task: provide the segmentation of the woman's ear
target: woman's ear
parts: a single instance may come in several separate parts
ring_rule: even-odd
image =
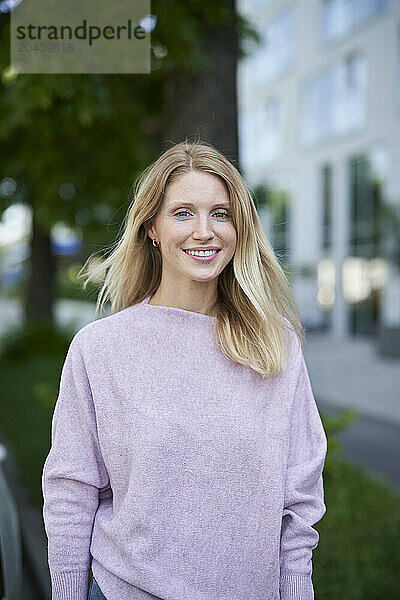
[[[151,240],[158,239],[157,236],[157,235],[152,224],[151,220],[144,223],[144,227],[147,235],[150,239],[151,243],[153,241]]]
[[[152,230],[152,224],[151,220],[148,220],[143,223],[144,230],[145,228],[146,235],[151,237],[154,233]]]

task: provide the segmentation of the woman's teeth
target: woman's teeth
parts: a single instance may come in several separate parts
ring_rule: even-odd
[[[194,251],[184,250],[185,253],[196,256],[209,256],[217,253],[218,251],[219,250],[205,251]]]

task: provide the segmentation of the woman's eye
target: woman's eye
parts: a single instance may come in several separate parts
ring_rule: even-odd
[[[176,213],[175,212],[176,216],[184,216],[190,213],[187,211],[183,210]],[[228,213],[222,212],[218,212],[213,214],[221,216],[224,217],[228,217],[229,219],[230,215]]]

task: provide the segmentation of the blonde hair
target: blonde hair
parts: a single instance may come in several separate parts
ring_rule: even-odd
[[[91,269],[85,276],[84,289],[91,279],[104,281],[97,298],[96,315],[108,299],[111,303],[111,312],[114,313],[142,301],[157,290],[161,280],[162,264],[159,248],[153,246],[147,231],[148,224],[160,208],[167,185],[179,176],[193,170],[217,175],[225,184],[230,198],[233,223],[237,232],[237,243],[234,256],[218,277],[215,332],[221,351],[229,358],[238,363],[249,366],[264,377],[273,377],[286,368],[288,358],[285,332],[289,329],[296,332],[303,347],[304,341],[304,332],[299,314],[290,285],[264,232],[251,194],[240,173],[230,161],[207,142],[190,142],[186,140],[169,148],[144,170],[134,185],[133,197],[122,225],[122,235],[112,243],[113,251],[97,266]],[[89,257],[79,274],[85,269]]]

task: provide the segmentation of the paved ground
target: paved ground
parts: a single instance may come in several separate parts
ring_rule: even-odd
[[[400,358],[380,356],[373,339],[366,337],[337,340],[331,335],[308,332],[304,348],[304,354],[314,394],[319,408],[327,414],[337,415],[345,408],[350,408],[358,412],[358,418],[343,431],[337,434],[342,444],[342,457],[359,465],[372,475],[383,478],[396,491],[400,491]]]
[[[393,424],[400,425],[400,358],[380,356],[374,342],[371,338],[365,337],[350,338],[345,340],[337,340],[331,334],[307,333],[304,348],[304,354],[315,396],[325,405],[338,408],[350,407],[365,415]]]

